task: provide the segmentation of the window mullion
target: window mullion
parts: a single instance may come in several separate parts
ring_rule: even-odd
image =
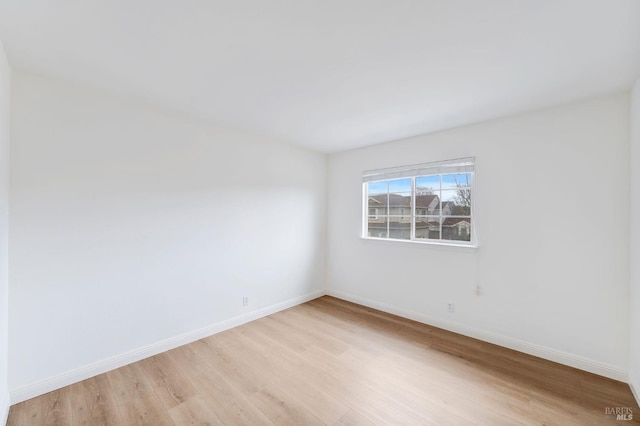
[[[415,177],[411,177],[412,184],[411,189],[412,193],[411,206],[411,220],[410,239],[413,240],[415,239],[415,219],[416,211],[415,182]]]
[[[443,179],[442,175],[439,175],[440,188],[439,189],[439,228],[440,226],[439,233],[439,240],[442,241],[443,239],[443,212],[442,191],[442,179]]]
[[[387,191],[386,212],[386,222],[387,238],[389,239],[391,238],[390,231],[390,200],[389,189],[389,185],[387,185]]]

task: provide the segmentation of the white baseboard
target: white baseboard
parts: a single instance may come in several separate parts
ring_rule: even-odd
[[[222,321],[218,322],[202,328],[166,339],[147,346],[100,361],[93,363],[11,391],[10,404],[15,404],[89,378],[175,348],[246,323],[312,300],[326,294],[323,290],[288,300]]]
[[[109,371],[226,330],[312,300],[325,294],[375,309],[491,343],[620,381],[628,382],[627,372],[619,368],[553,349],[470,327],[407,310],[396,308],[389,305],[335,290],[315,292],[288,300],[189,332],[113,357],[87,365],[17,389],[6,395],[0,406],[0,426],[6,423],[10,404],[15,404]],[[640,399],[636,387],[629,383],[631,389],[639,405]]]
[[[635,399],[637,404],[640,406],[640,392],[639,394],[640,388],[640,384],[636,382],[633,378],[630,378],[629,383],[628,383],[632,393]]]
[[[550,348],[463,325],[450,321],[443,320],[426,315],[403,309],[396,308],[392,306],[336,290],[328,290],[327,294],[334,297],[426,324],[511,349],[541,358],[579,369],[623,382],[628,382],[628,375],[626,370],[610,365]]]
[[[6,425],[8,418],[9,411],[10,407],[10,398],[8,390],[1,398],[0,396],[0,425]]]

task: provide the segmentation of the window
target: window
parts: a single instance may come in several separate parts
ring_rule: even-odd
[[[472,202],[475,162],[474,157],[454,160],[387,169],[367,171],[363,175],[364,206],[363,237],[463,245],[475,245]]]

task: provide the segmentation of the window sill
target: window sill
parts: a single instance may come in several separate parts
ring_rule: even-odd
[[[367,242],[371,242],[375,244],[381,243],[395,245],[410,245],[427,247],[437,249],[452,250],[475,251],[479,248],[477,244],[466,244],[446,243],[429,241],[407,240],[381,238],[367,237],[360,237],[360,239]]]

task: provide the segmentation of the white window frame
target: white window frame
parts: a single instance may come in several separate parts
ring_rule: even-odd
[[[362,192],[363,196],[362,221],[362,239],[416,243],[422,244],[456,246],[477,247],[475,216],[474,212],[476,203],[475,196],[476,181],[475,170],[475,157],[466,157],[457,159],[382,169],[363,171]],[[466,174],[471,174],[470,192],[471,203],[469,216],[453,215],[443,217],[442,200],[440,198],[440,206],[438,215],[440,224],[440,239],[416,238],[415,233],[417,207],[415,203],[416,191],[416,178],[427,176],[453,174]],[[369,206],[368,185],[369,183],[400,179],[411,178],[411,207],[410,212],[411,218],[410,239],[390,238],[389,223],[387,221],[387,237],[370,237],[368,231]],[[458,218],[470,218],[470,241],[452,240],[442,239],[443,221],[447,218]],[[442,178],[440,178],[440,196],[442,189]],[[424,216],[417,214],[418,218]],[[376,214],[375,219],[380,218]],[[386,215],[389,217],[389,210]]]

